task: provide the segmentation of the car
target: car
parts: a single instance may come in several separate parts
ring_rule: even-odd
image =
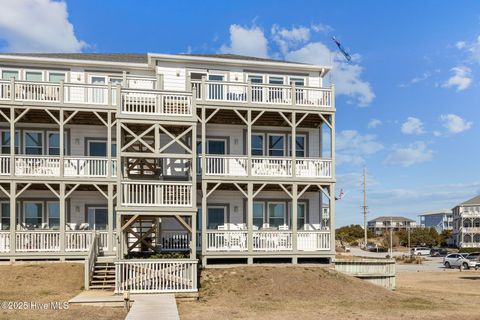
[[[464,253],[452,253],[444,257],[443,262],[445,268],[459,268],[468,269],[473,268],[478,269],[476,268],[480,267],[480,263],[473,257],[468,258],[469,255]]]
[[[446,249],[442,248],[432,248],[430,251],[430,256],[435,257],[443,257],[447,255],[448,253],[448,251]]]
[[[426,247],[416,247],[411,249],[411,254],[414,255],[418,256],[423,255],[430,255],[430,248]]]

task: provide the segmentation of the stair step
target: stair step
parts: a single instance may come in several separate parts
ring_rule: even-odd
[[[115,275],[95,275],[94,273],[93,278],[98,279],[115,279]]]
[[[115,288],[115,286],[101,286],[93,285],[89,287],[89,289],[104,290],[114,290]]]
[[[113,285],[115,284],[115,280],[110,280],[106,281],[100,280],[93,280],[92,279],[91,284],[98,284]]]

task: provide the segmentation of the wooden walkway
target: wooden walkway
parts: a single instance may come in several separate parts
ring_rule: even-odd
[[[165,320],[180,320],[176,304],[175,297],[173,294],[150,294],[146,295],[135,295],[133,304],[125,319],[128,320],[141,320],[145,319],[154,320],[158,319]]]

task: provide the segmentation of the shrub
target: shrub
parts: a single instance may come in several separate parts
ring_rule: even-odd
[[[408,256],[402,255],[404,256],[399,256],[395,257],[395,259],[398,263],[399,262],[407,264],[422,264],[424,260],[424,258],[423,257],[413,256]]]
[[[459,253],[465,253],[480,252],[480,248],[460,248],[459,251]]]
[[[344,226],[340,228],[336,229],[335,238],[343,242],[347,242],[350,243],[358,239],[363,239],[364,235],[364,229],[359,224],[355,225]],[[373,238],[373,234],[369,231],[368,230],[367,235],[369,238]]]

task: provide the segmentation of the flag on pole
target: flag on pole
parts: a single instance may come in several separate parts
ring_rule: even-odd
[[[344,49],[340,42],[334,37],[332,37],[333,42],[334,41],[338,48],[342,53],[343,54],[347,61],[351,61],[351,57],[348,52]]]

